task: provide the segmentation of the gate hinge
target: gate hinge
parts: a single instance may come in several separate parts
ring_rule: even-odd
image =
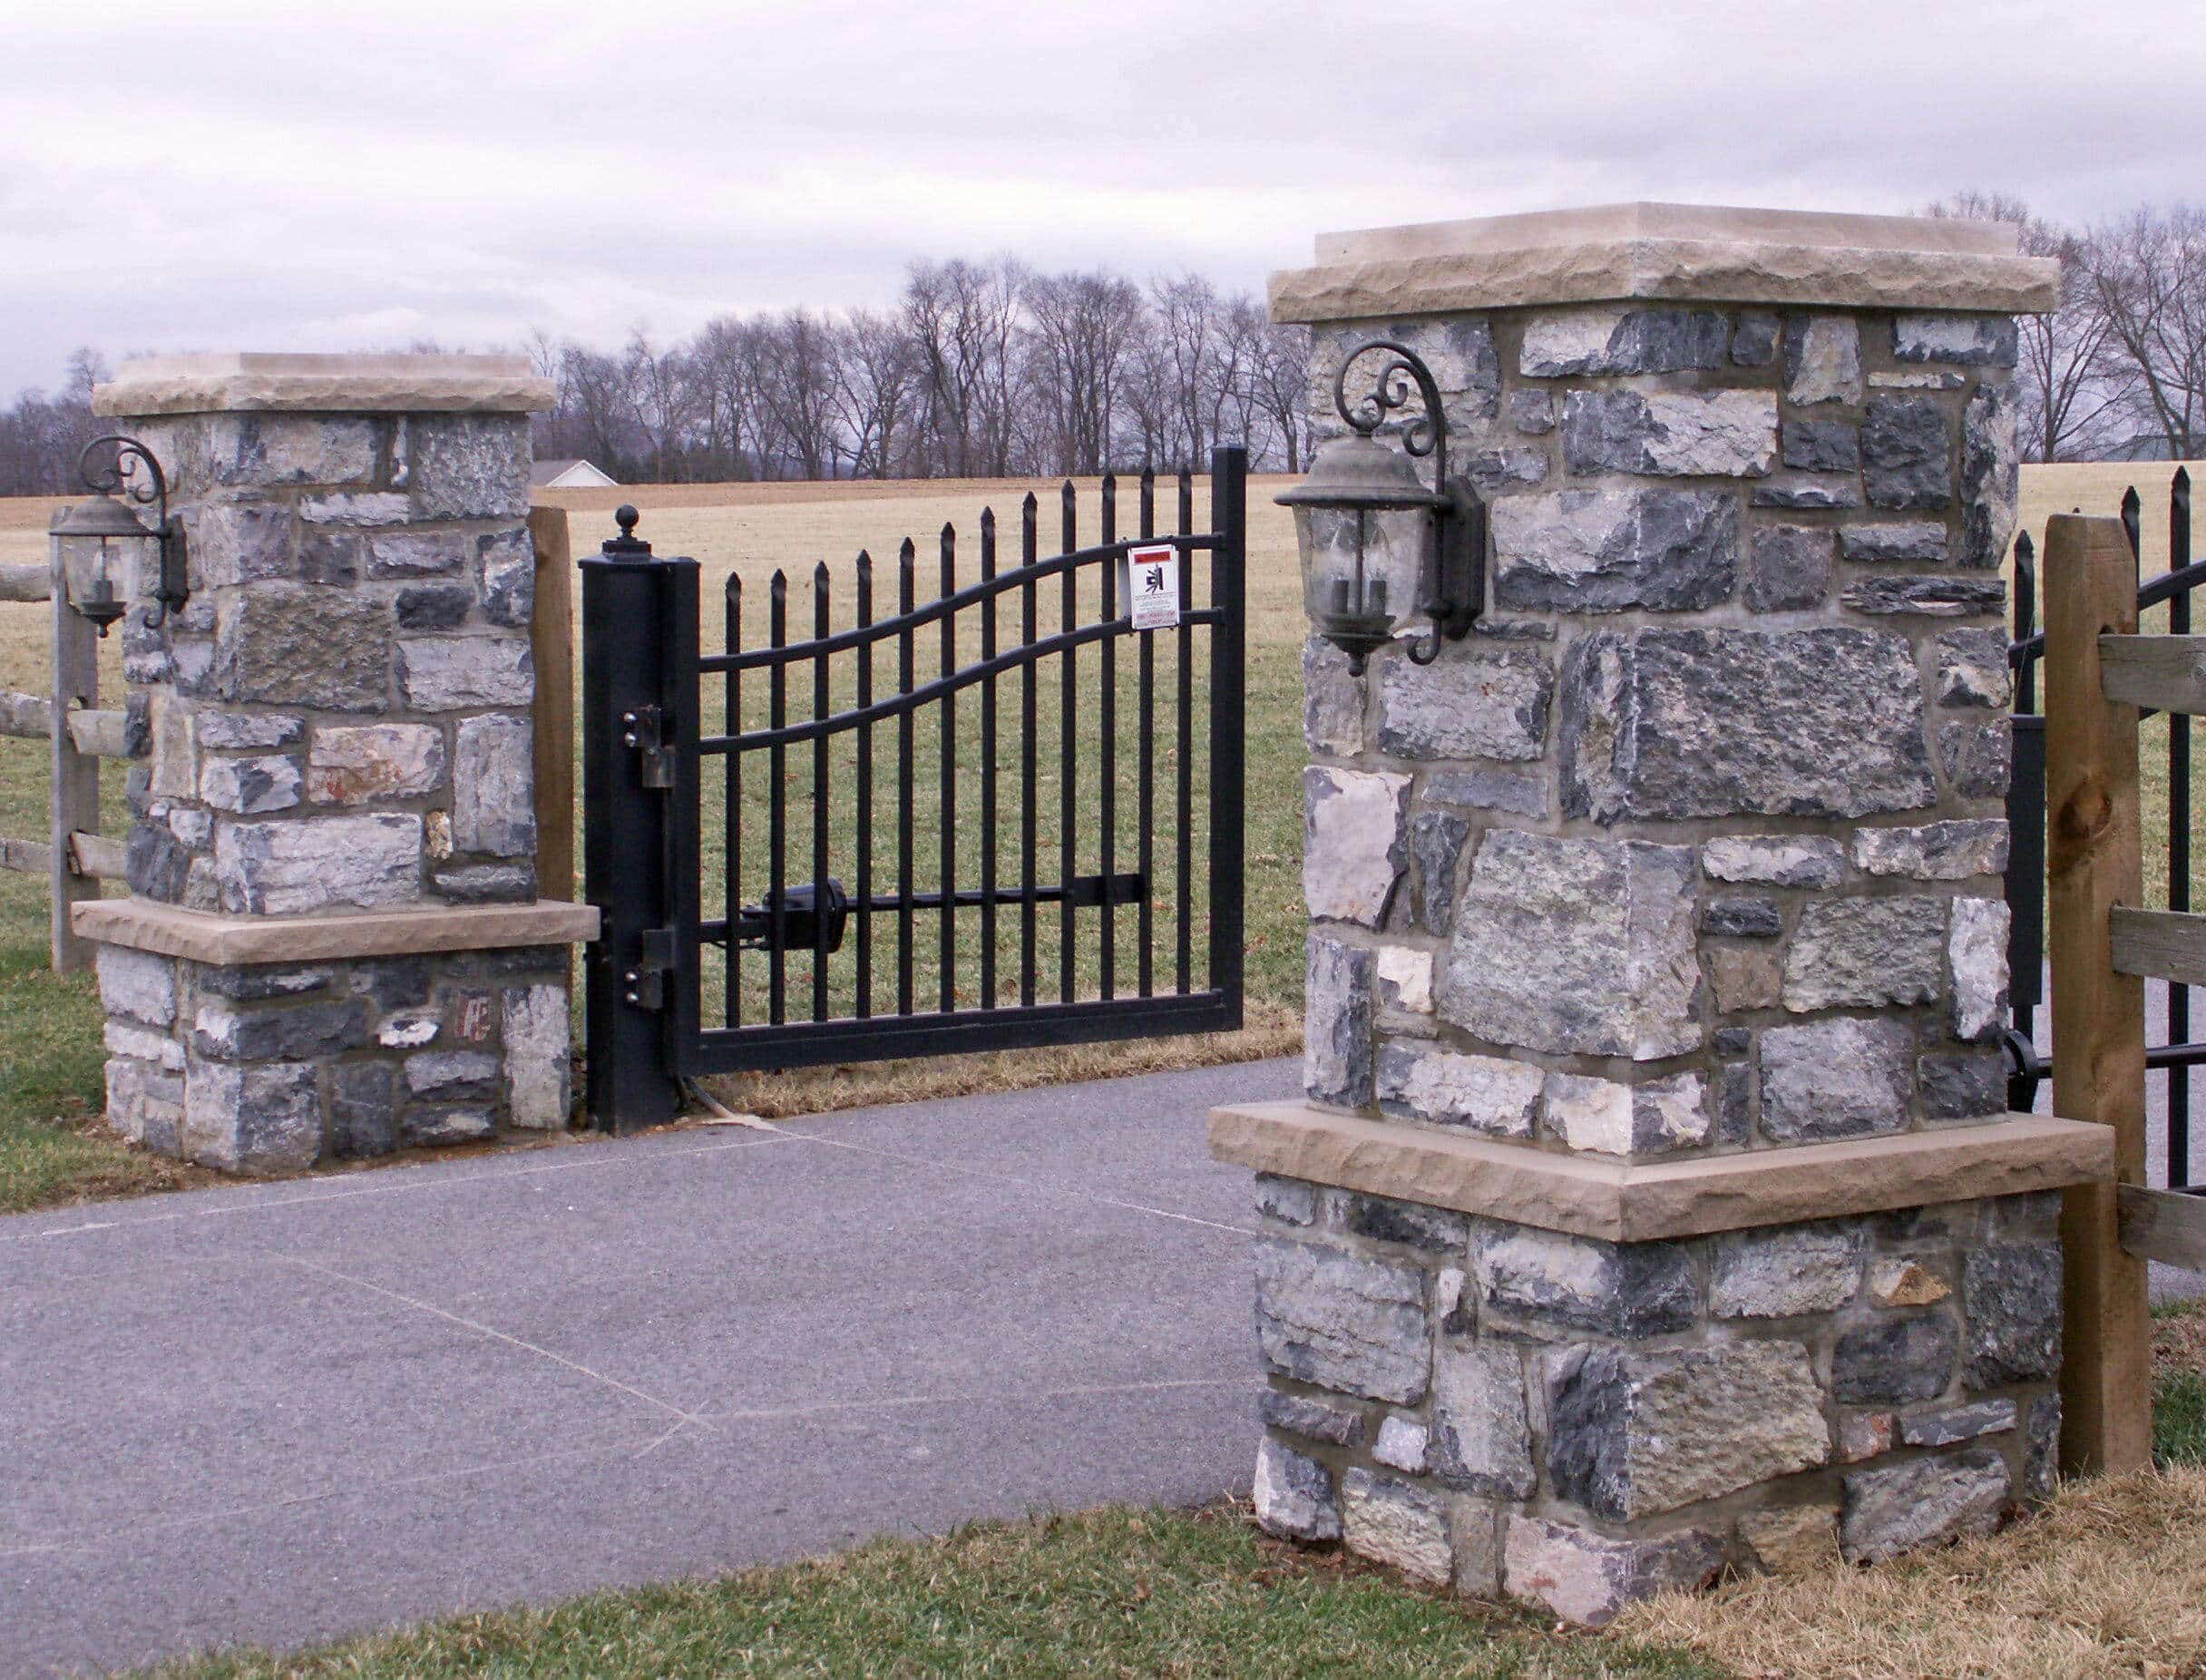
[[[676,930],[669,926],[642,930],[640,936],[640,952],[638,964],[623,974],[626,1002],[654,1012],[665,1007],[665,977],[675,966]]]
[[[666,720],[661,708],[649,704],[624,711],[621,718],[623,745],[638,752],[639,782],[646,789],[669,790],[676,786],[676,749],[667,739]]]

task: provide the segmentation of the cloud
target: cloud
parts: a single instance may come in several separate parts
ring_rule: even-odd
[[[17,72],[0,149],[0,390],[57,380],[68,348],[370,347],[426,337],[454,344],[516,343],[533,327],[603,344],[639,325],[669,336],[728,309],[884,303],[912,258],[1010,250],[1041,267],[1107,265],[1138,274],[1197,266],[1236,288],[1303,259],[1317,230],[1642,197],[1899,211],[1968,183],[2024,194],[2045,212],[2084,221],[2142,199],[2180,197],[2197,161],[2191,108],[2206,49],[2157,5],[1712,4],[1401,7],[1293,4],[1224,11],[1139,0],[867,5],[388,4],[325,9],[241,0],[114,0],[99,7],[97,52],[79,12],[17,1],[7,31]]]

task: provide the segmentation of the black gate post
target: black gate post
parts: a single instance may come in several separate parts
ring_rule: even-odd
[[[601,554],[581,559],[586,897],[601,913],[600,937],[589,950],[586,972],[586,1108],[598,1129],[624,1133],[672,1120],[682,1109],[675,1054],[677,846],[678,735],[684,720],[694,741],[697,562],[682,558],[658,559],[633,532],[638,513],[624,505],[616,515],[622,535],[604,542]],[[685,645],[692,657],[686,686],[679,655]]]
[[[1212,551],[1212,605],[1217,615],[1212,628],[1210,783],[1211,877],[1211,987],[1228,1000],[1234,1029],[1242,1025],[1245,950],[1245,655],[1246,490],[1247,452],[1243,446],[1215,448],[1212,464],[1212,526],[1217,540]]]

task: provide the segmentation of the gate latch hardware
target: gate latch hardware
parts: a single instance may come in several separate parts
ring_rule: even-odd
[[[841,881],[831,877],[823,883],[794,884],[783,888],[777,895],[770,893],[766,903],[744,907],[734,919],[734,938],[737,944],[754,949],[772,949],[776,943],[776,905],[780,909],[780,947],[786,950],[814,950],[821,946],[821,923],[825,921],[825,950],[832,953],[841,949],[851,903]]]
[[[708,923],[700,931],[708,943],[730,943],[743,949],[800,951],[822,949],[832,954],[841,949],[849,916],[857,906],[838,878],[791,884],[737,912],[731,923]],[[1067,883],[1036,886],[1032,894],[1036,904],[1068,903],[1076,907],[1091,908],[1138,903],[1147,896],[1147,883],[1139,873],[1125,872],[1115,874],[1078,876]],[[941,893],[916,893],[910,895],[875,894],[863,907],[879,914],[938,910],[946,903]],[[977,907],[984,903],[1016,906],[1027,897],[1024,888],[1001,888],[990,894],[970,889],[951,894],[948,903],[956,907]],[[776,939],[776,905],[781,922]]]
[[[671,927],[643,929],[640,937],[640,952],[638,965],[625,972],[623,978],[626,1002],[653,1012],[663,1009],[665,1001],[665,976],[675,967],[676,931]]]
[[[667,741],[666,719],[660,707],[647,704],[622,712],[622,744],[638,752],[639,782],[646,789],[669,790],[676,785],[676,749]]]

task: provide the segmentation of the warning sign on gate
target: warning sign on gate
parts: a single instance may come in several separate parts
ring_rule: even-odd
[[[1134,548],[1129,552],[1127,575],[1131,626],[1137,630],[1175,629],[1181,621],[1178,557],[1175,546],[1164,544]]]

